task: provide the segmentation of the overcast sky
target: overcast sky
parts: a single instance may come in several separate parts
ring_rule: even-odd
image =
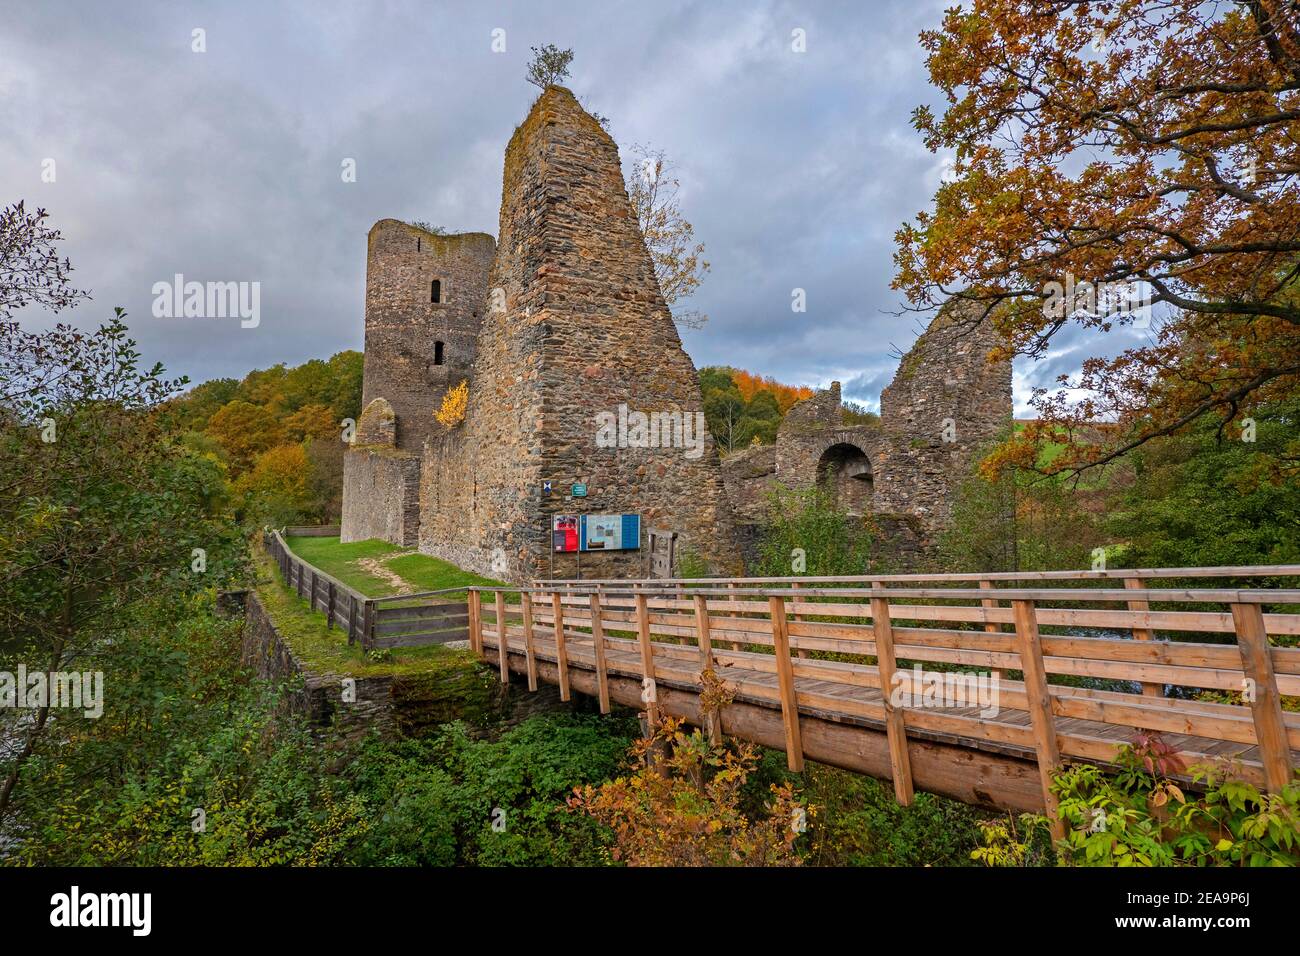
[[[954,0],[880,0],[833,3],[731,2],[287,3],[121,3],[0,0],[0,200],[46,207],[91,301],[62,317],[91,326],[122,305],[146,358],[197,381],[362,348],[366,234],[374,220],[392,217],[497,234],[504,146],[538,91],[523,80],[531,46],[552,42],[576,51],[570,86],[590,109],[608,117],[619,144],[649,143],[665,150],[679,169],[682,205],[713,265],[694,302],[711,320],[683,338],[696,365],[729,364],[803,385],[842,380],[847,397],[873,404],[919,328],[890,287],[894,230],[931,201],[944,161],[928,153],[908,120],[915,105],[940,102],[927,83],[917,36]],[[154,318],[152,286],[179,273],[192,280],[260,281],[261,323],[242,329],[238,319]],[[1078,365],[1086,343],[1065,341],[1046,362],[1016,365],[1017,411],[1029,386]],[[791,289],[806,289],[807,313],[791,312]],[[794,29],[806,31],[806,53],[790,49]],[[356,183],[343,183],[341,163],[356,161]],[[505,30],[505,53],[491,50],[495,29]],[[193,30],[202,28],[207,52],[193,52]],[[41,181],[53,158],[55,182]]]

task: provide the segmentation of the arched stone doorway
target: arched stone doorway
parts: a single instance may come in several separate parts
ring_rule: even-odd
[[[857,445],[841,442],[832,445],[823,452],[818,462],[817,473],[817,482],[830,493],[838,508],[852,515],[863,515],[872,511],[874,490],[871,464],[866,454]]]

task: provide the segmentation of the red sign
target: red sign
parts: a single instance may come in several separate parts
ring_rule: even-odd
[[[553,540],[553,550],[558,553],[577,552],[579,548],[579,518],[575,515],[558,515],[553,518],[552,536]]]

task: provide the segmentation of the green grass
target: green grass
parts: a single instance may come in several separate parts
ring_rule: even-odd
[[[431,556],[408,552],[387,542],[375,539],[344,544],[336,537],[287,537],[286,542],[295,554],[368,597],[386,597],[400,593],[393,585],[359,566],[358,560],[375,559],[404,580],[416,591],[426,591],[467,586],[502,586],[503,582],[465,571],[448,562]],[[446,594],[441,600],[465,600],[464,592]]]
[[[382,579],[361,568],[356,562],[366,559],[381,559],[401,552],[400,548],[382,540],[374,539],[344,544],[336,537],[286,537],[285,541],[294,553],[320,570],[369,597],[384,597],[397,593],[395,588]]]
[[[345,632],[338,628],[328,629],[323,612],[311,610],[281,578],[278,567],[259,546],[253,554],[258,576],[258,594],[276,629],[300,657],[304,665],[313,672],[342,674],[359,677],[367,676],[433,674],[475,666],[475,656],[467,649],[454,649],[439,645],[391,649],[389,661],[378,662],[367,659],[359,644],[348,645]]]
[[[465,586],[504,586],[504,582],[465,571],[450,563],[437,558],[421,554],[408,554],[385,561],[386,566],[420,590],[434,590]],[[447,599],[464,600],[464,592],[446,595]]]

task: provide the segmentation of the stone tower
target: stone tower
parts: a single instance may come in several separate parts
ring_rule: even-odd
[[[483,316],[465,423],[428,442],[421,483],[420,549],[479,571],[520,580],[551,574],[587,576],[632,576],[646,573],[645,533],[653,528],[676,532],[682,545],[725,572],[736,568],[737,558],[716,449],[705,428],[697,450],[672,447],[607,447],[598,438],[600,416],[627,410],[703,419],[698,379],[661,294],[625,188],[617,145],[566,89],[551,86],[538,99],[506,150],[498,248],[489,284],[494,306]],[[625,514],[641,515],[642,549],[553,555],[550,520],[557,514]],[[573,498],[567,493],[578,483],[586,485],[587,497]]]
[[[438,235],[394,219],[382,219],[369,232],[366,287],[363,407],[379,397],[387,400],[396,418],[396,448],[412,454],[421,454],[424,440],[435,430],[434,416],[447,389],[470,377],[495,243],[489,234]]]

